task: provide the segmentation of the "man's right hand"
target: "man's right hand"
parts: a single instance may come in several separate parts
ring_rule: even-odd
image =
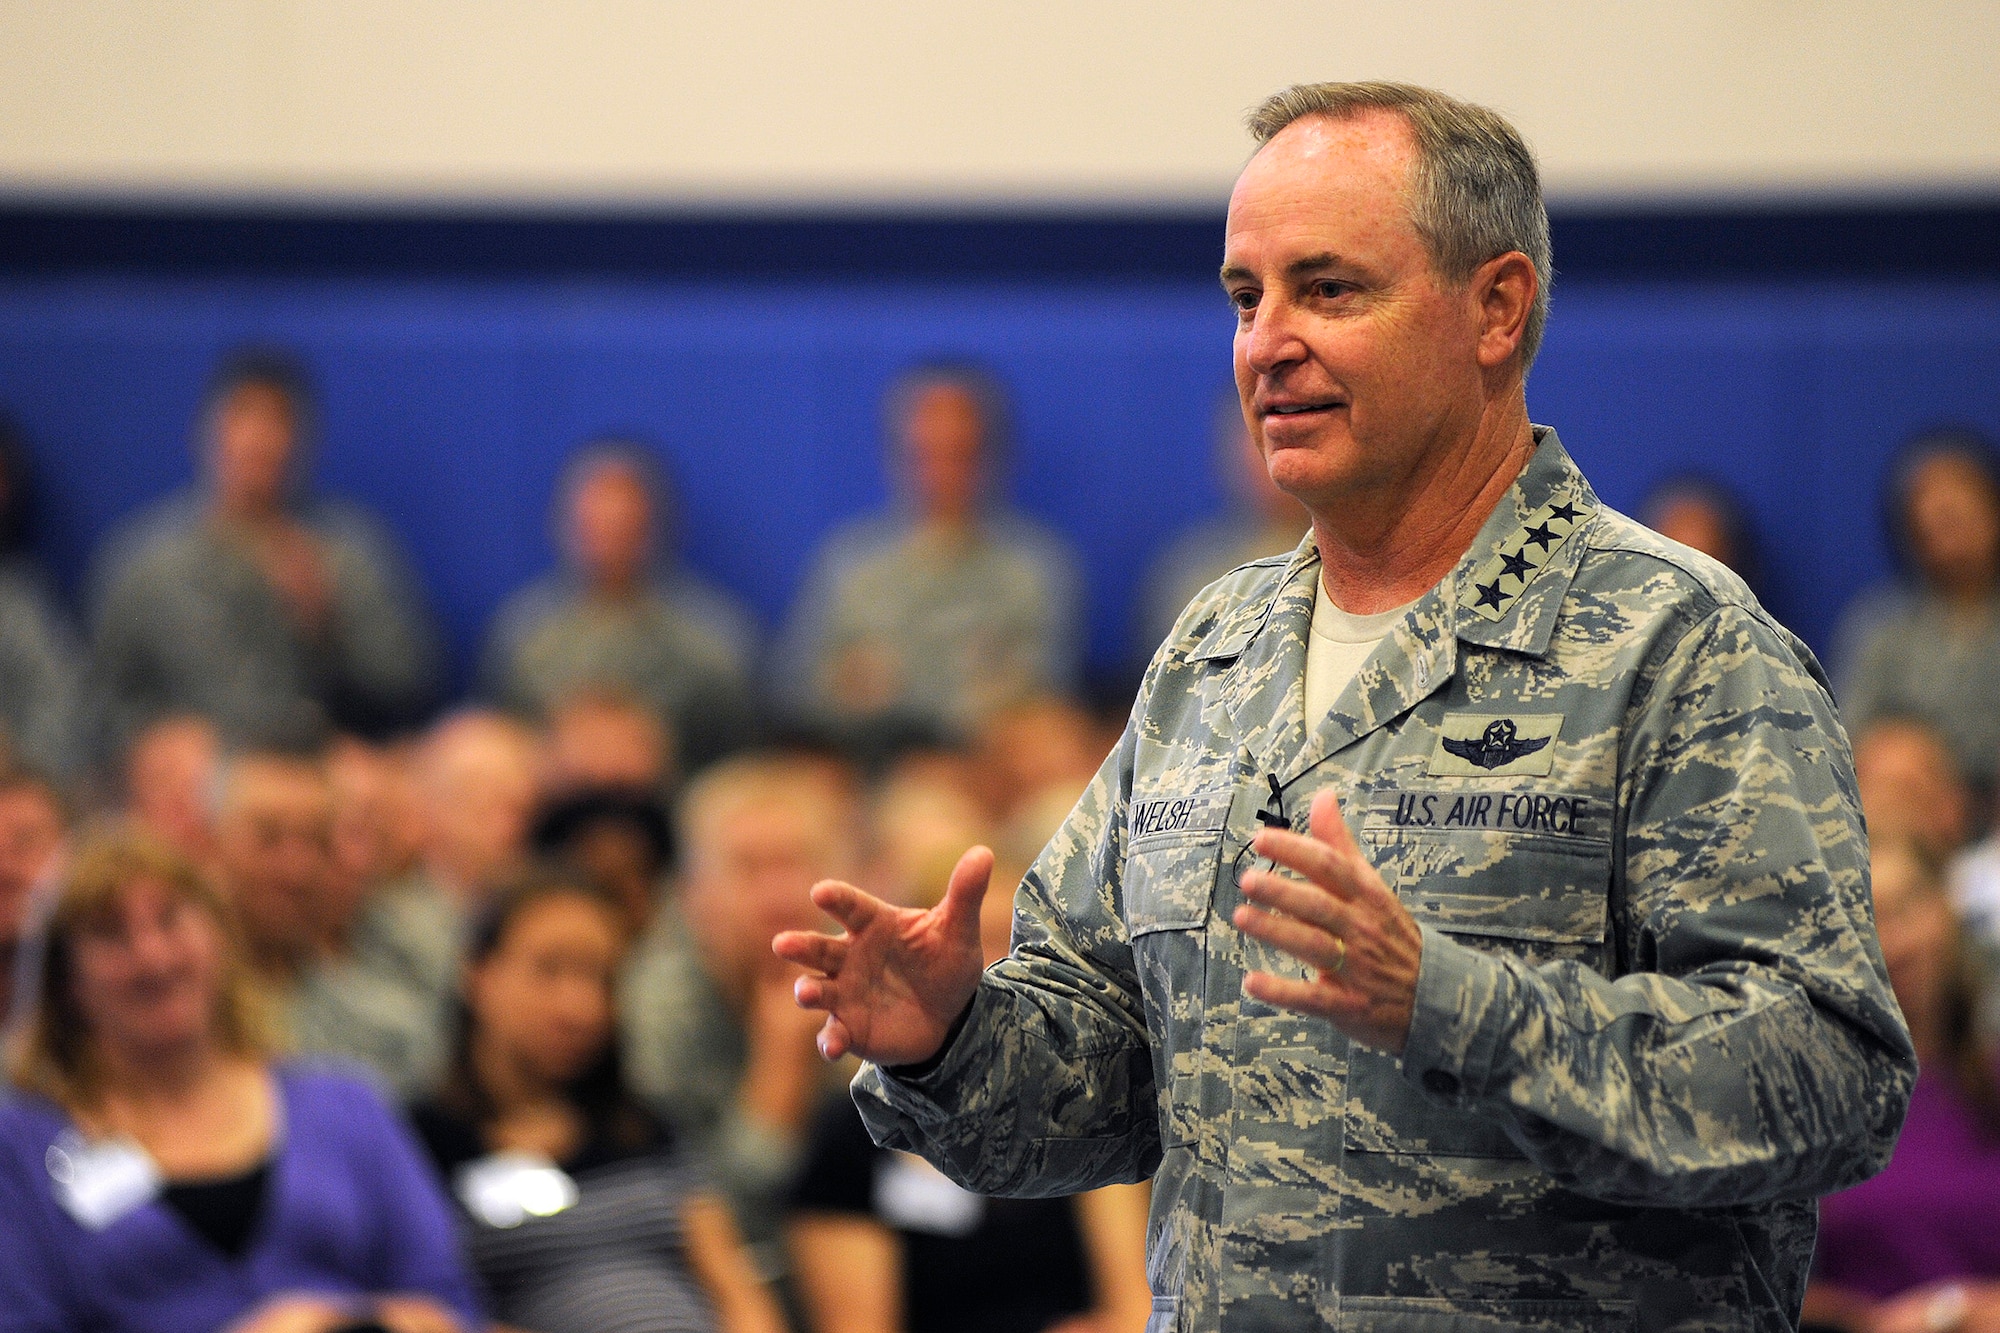
[[[795,982],[794,995],[800,1006],[828,1013],[817,1042],[822,1056],[833,1061],[850,1052],[885,1066],[921,1063],[935,1055],[977,989],[983,965],[978,916],[995,860],[991,851],[980,845],[964,853],[951,875],[944,899],[933,909],[897,908],[839,881],[822,881],[811,889],[811,900],[845,927],[839,937],[795,930],[781,933],[773,941],[774,953],[813,972]]]

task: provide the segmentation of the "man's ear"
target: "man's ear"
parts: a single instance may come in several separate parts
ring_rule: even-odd
[[[1476,269],[1468,285],[1469,294],[1476,307],[1479,331],[1477,354],[1481,367],[1491,370],[1503,366],[1518,353],[1539,288],[1539,279],[1531,260],[1520,251],[1510,251],[1484,263]]]

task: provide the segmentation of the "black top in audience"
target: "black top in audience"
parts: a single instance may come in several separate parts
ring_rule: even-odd
[[[893,1172],[929,1170],[900,1154],[874,1146],[852,1102],[844,1097],[831,1101],[816,1123],[805,1166],[790,1204],[797,1212],[851,1214],[870,1217],[895,1232],[902,1245],[906,1333],[1009,1333],[1042,1328],[1091,1308],[1092,1295],[1075,1205],[1071,1199],[974,1198],[960,1219],[937,1218],[928,1224],[909,1216],[922,1206],[899,1208],[888,1196],[898,1188],[888,1182]],[[938,1186],[955,1189],[939,1177]]]

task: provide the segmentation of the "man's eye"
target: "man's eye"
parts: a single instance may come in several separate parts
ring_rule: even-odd
[[[1352,290],[1349,284],[1334,280],[1321,280],[1314,283],[1312,289],[1315,296],[1322,299],[1337,299]]]
[[[1254,310],[1258,303],[1258,293],[1252,290],[1245,289],[1230,293],[1229,298],[1235,309],[1240,312],[1248,312]]]

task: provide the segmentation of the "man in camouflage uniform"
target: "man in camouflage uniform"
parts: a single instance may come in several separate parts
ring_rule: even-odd
[[[1155,1175],[1149,1263],[1158,1329],[1785,1329],[1797,1322],[1820,1194],[1858,1181],[1886,1162],[1914,1077],[1914,1057],[1876,946],[1851,759],[1817,663],[1722,567],[1605,509],[1549,429],[1527,425],[1523,384],[1544,309],[1547,227],[1526,146],[1493,114],[1399,85],[1320,85],[1278,95],[1252,118],[1262,144],[1232,197],[1223,282],[1239,310],[1238,383],[1273,476],[1313,511],[1314,535],[1294,553],[1239,568],[1194,600],[1153,662],[1124,738],[1018,892],[1013,954],[982,977],[963,963],[966,916],[991,862],[971,851],[934,913],[898,912],[839,884],[813,890],[848,929],[840,938],[779,937],[778,951],[816,970],[796,986],[802,1003],[829,1010],[821,1049],[870,1056],[855,1093],[878,1141],[921,1153],[970,1189],[1044,1195]],[[1327,600],[1350,614],[1400,612],[1321,716],[1307,717],[1308,640]],[[1486,237],[1430,204],[1456,171],[1507,217]]]

